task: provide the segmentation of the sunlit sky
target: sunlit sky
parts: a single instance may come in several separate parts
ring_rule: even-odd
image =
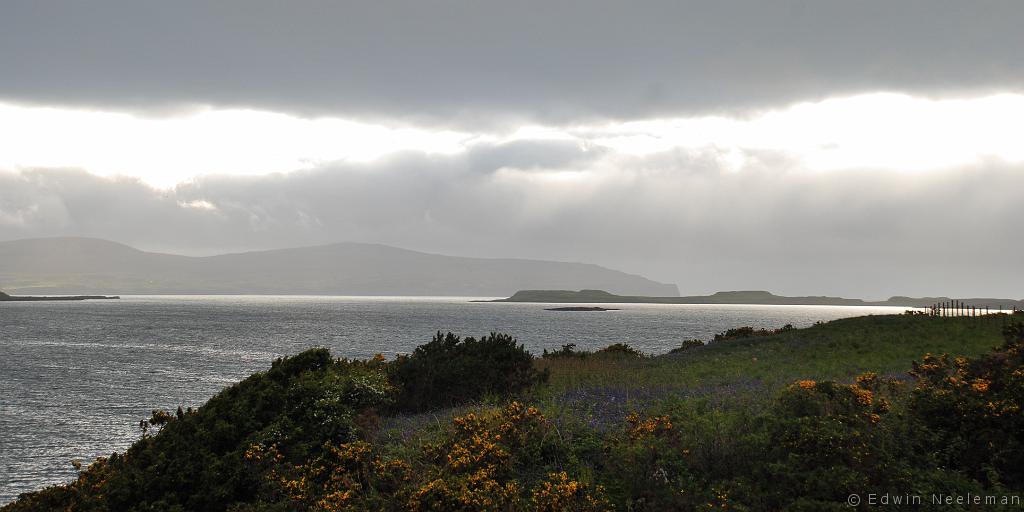
[[[1024,131],[1024,96],[1012,94],[939,100],[916,98],[907,94],[875,93],[793,104],[777,109],[756,111],[742,117],[713,116],[666,118],[621,122],[556,126],[524,126],[502,132],[469,132],[424,126],[375,124],[333,117],[304,118],[277,112],[202,107],[183,114],[157,117],[110,111],[0,104],[0,139],[6,142],[0,157],[0,168],[25,169],[44,167],[80,168],[101,176],[129,176],[164,189],[205,174],[252,175],[287,172],[341,161],[368,162],[401,151],[448,155],[466,151],[474,145],[543,140],[569,141],[585,148],[601,147],[625,155],[645,155],[669,151],[701,151],[712,147],[719,153],[724,170],[742,171],[749,152],[777,152],[797,161],[808,171],[828,171],[870,168],[904,172],[947,169],[991,161],[1014,163],[1024,160],[1024,147],[1019,138]]]
[[[0,6],[0,241],[43,236],[92,236],[146,249],[196,255],[351,241],[372,242],[447,254],[592,262],[678,285],[683,294],[733,289],[766,289],[781,293],[884,297],[888,295],[1024,295],[1024,274],[1018,270],[1024,207],[1024,59],[1024,2],[996,0],[975,6],[952,0],[775,2],[757,0],[613,2],[417,2],[336,3],[258,0],[155,2],[102,0],[86,3],[16,2]]]

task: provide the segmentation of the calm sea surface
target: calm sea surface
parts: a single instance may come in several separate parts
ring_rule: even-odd
[[[265,369],[275,357],[295,353],[312,346],[328,346],[335,355],[358,358],[409,352],[439,330],[477,336],[494,331],[512,334],[533,353],[574,342],[581,348],[598,348],[622,341],[649,353],[664,353],[688,338],[706,339],[727,328],[748,325],[756,327],[804,326],[841,317],[902,312],[902,308],[872,307],[623,304],[617,312],[545,312],[545,304],[471,303],[469,298],[373,297],[162,296],[130,296],[118,301],[0,303],[0,504],[11,501],[20,493],[74,478],[73,459],[85,461],[123,449],[140,436],[137,425],[153,409],[198,406],[217,391],[254,372]]]

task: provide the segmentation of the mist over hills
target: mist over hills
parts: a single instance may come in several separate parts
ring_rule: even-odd
[[[196,257],[146,252],[115,242],[91,238],[59,237],[0,242],[0,288],[11,294],[267,294],[508,296],[521,289],[556,288],[569,289],[598,288],[625,295],[677,296],[677,285],[660,283],[638,276],[590,264],[518,259],[494,259],[459,257],[425,253],[381,245],[349,242],[319,246]]]

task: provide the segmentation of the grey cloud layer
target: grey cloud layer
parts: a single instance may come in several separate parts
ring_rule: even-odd
[[[0,239],[52,235],[81,235],[107,238],[149,249],[198,253],[317,244],[347,240],[375,242],[456,255],[529,257],[594,262],[679,284],[683,293],[735,288],[763,288],[785,293],[825,293],[877,297],[887,294],[1019,295],[1024,283],[1018,256],[1024,248],[1018,227],[1024,213],[1018,194],[1024,187],[1022,168],[996,166],[919,174],[884,172],[808,173],[771,154],[740,172],[720,171],[715,155],[675,152],[630,159],[543,142],[521,144],[478,148],[472,153],[444,158],[405,153],[373,164],[331,166],[281,175],[254,177],[207,177],[161,192],[130,179],[103,179],[80,171],[52,170],[0,173]],[[593,172],[583,181],[560,181],[544,168]],[[543,154],[543,165],[530,165],[532,152]]]
[[[967,2],[958,0],[776,1],[751,0],[622,2],[618,1],[472,2],[277,2],[272,0],[64,2],[41,0],[5,3],[0,12],[0,100],[162,110],[191,103],[252,107],[317,115],[348,115],[372,118],[405,118],[432,123],[494,124],[527,118],[558,122],[586,118],[632,118],[739,109],[862,91],[895,90],[931,95],[1020,90],[1024,79],[1024,32],[1019,29],[1024,3],[1014,0]]]

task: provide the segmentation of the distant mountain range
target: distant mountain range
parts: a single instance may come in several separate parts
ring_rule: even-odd
[[[604,290],[584,289],[579,291],[563,290],[522,290],[505,299],[500,299],[494,302],[579,303],[647,303],[670,304],[754,304],[777,305],[831,305],[854,306],[890,306],[926,308],[934,304],[947,303],[957,300],[968,306],[1011,309],[1024,309],[1024,300],[989,298],[970,298],[926,297],[918,298],[895,296],[883,301],[866,301],[861,299],[821,296],[788,297],[775,295],[766,291],[724,291],[705,296],[628,296],[610,293]]]
[[[532,288],[598,288],[626,295],[678,296],[678,287],[591,264],[515,259],[493,259],[458,257],[424,253],[376,244],[348,243],[202,257],[194,257],[141,251],[125,245],[101,239],[64,237],[0,242],[0,288],[13,295],[68,294],[263,294],[506,296],[518,290]]]

